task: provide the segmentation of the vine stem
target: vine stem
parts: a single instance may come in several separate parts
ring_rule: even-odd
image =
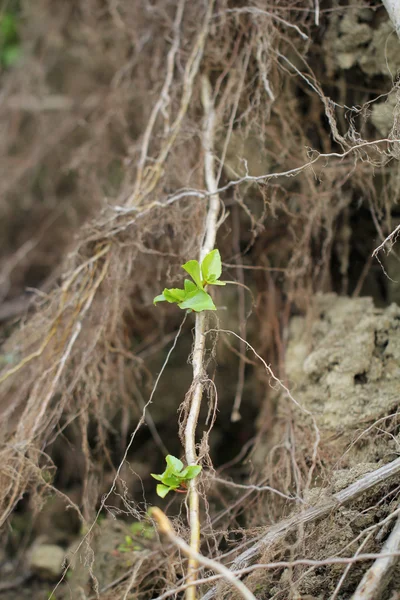
[[[215,171],[214,146],[215,112],[210,83],[207,77],[203,76],[201,81],[202,87],[202,101],[205,115],[204,120],[203,139],[205,180],[209,198],[203,241],[200,251],[200,262],[214,248],[218,226],[218,221],[220,202],[217,191],[218,187]],[[204,365],[206,322],[205,312],[196,313],[195,328],[195,336],[192,361],[193,371],[192,398],[184,432],[186,461],[188,465],[196,465],[198,458],[196,448],[196,431],[203,393],[203,385],[205,370]],[[199,494],[196,479],[192,479],[189,486],[189,507],[190,547],[192,551],[189,557],[188,574],[188,583],[191,584],[186,591],[186,600],[196,600],[196,589],[195,584],[198,574],[198,557],[200,546],[200,533]]]

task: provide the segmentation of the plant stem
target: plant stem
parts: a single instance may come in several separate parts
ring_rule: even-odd
[[[205,115],[205,122],[203,136],[205,178],[206,184],[210,197],[205,226],[204,239],[200,252],[200,261],[214,248],[218,224],[218,219],[220,203],[218,195],[216,191],[218,187],[215,175],[214,140],[215,113],[211,93],[210,83],[207,78],[202,77],[202,99]],[[195,338],[193,352],[193,392],[188,416],[185,428],[185,449],[187,464],[192,465],[196,464],[198,459],[196,449],[196,431],[203,393],[204,365],[206,318],[204,311],[196,314],[195,329]],[[189,557],[188,576],[188,583],[191,584],[186,591],[186,600],[196,600],[195,584],[198,573],[198,557],[200,546],[200,530],[199,497],[196,479],[190,480],[189,491],[189,505],[190,547],[192,551]]]

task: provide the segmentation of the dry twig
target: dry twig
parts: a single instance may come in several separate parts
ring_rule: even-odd
[[[163,512],[158,507],[153,507],[149,513],[156,520],[159,531],[164,534],[191,560],[197,564],[201,564],[206,567],[215,571],[224,577],[240,594],[246,600],[256,600],[255,596],[248,589],[227,567],[194,551],[192,547],[187,544],[183,539],[176,535],[169,520]],[[190,587],[187,591],[191,589]]]
[[[351,600],[373,600],[380,597],[386,586],[392,570],[395,566],[399,558],[400,542],[400,518],[399,516],[391,533],[382,548],[381,556],[379,557],[365,574]]]
[[[249,566],[261,552],[272,546],[285,537],[289,531],[306,524],[314,522],[328,515],[331,511],[336,509],[343,505],[355,500],[367,491],[391,477],[400,473],[400,457],[361,478],[343,490],[331,496],[324,498],[321,503],[284,520],[271,527],[267,533],[257,537],[250,541],[251,547],[239,555],[233,562],[231,569],[233,571],[238,571]],[[202,600],[210,600],[216,597],[216,586],[203,595]]]

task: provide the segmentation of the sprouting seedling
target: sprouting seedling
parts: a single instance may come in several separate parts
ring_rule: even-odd
[[[150,475],[155,479],[161,482],[157,486],[156,490],[159,497],[163,498],[172,490],[180,492],[186,491],[188,482],[196,477],[201,472],[202,468],[200,465],[190,465],[184,468],[182,461],[171,455],[167,455],[166,458],[167,467],[163,473],[159,475],[155,474]]]
[[[182,310],[192,310],[196,312],[200,312],[206,310],[217,310],[211,297],[205,290],[206,285],[215,285],[224,286],[225,282],[219,281],[222,271],[221,257],[218,249],[215,249],[206,255],[201,264],[196,260],[191,260],[185,263],[182,267],[191,277],[194,281],[184,280],[184,289],[174,288],[166,289],[159,295],[154,298],[154,304],[162,301],[166,301],[170,303],[176,303]]]
[[[18,33],[17,22],[17,16],[10,12],[6,12],[0,16],[0,65],[7,68],[12,66],[17,63],[21,56],[21,47]]]
[[[142,521],[140,522],[136,522],[131,524],[129,528],[130,530],[130,535],[124,535],[124,543],[120,544],[117,548],[119,552],[124,553],[135,551],[140,551],[144,549],[144,545],[142,543],[143,540],[152,540],[155,535],[155,531],[153,526]]]

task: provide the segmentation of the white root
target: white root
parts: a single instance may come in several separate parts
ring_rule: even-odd
[[[388,12],[390,19],[394,27],[399,38],[400,38],[400,0],[383,0],[383,4]]]

